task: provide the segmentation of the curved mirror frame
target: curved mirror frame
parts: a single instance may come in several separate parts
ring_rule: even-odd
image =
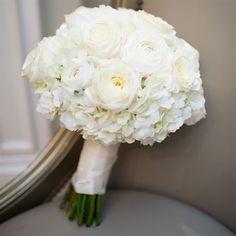
[[[45,181],[45,180],[62,162],[69,154],[76,142],[80,139],[78,133],[68,131],[62,128],[61,127],[54,137],[47,146],[29,166],[29,167],[14,179],[4,186],[0,191],[0,216],[19,203],[23,197],[31,192],[38,186]],[[73,158],[76,159],[78,158],[79,154],[73,154]],[[38,197],[41,199],[41,196]]]

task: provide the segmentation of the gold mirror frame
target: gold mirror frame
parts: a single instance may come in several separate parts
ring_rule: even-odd
[[[117,8],[121,7],[124,8],[128,8],[137,10],[141,10],[144,2],[143,0],[115,0],[117,1],[112,1],[112,4],[111,4],[113,8]]]
[[[59,129],[59,130],[50,142],[46,147],[30,165],[19,175],[14,179],[4,186],[0,191],[0,211],[1,215],[0,220],[2,217],[2,215],[16,205],[21,200],[23,196],[27,195],[43,182],[58,166],[69,154],[75,144],[79,141],[79,137],[77,133],[68,131],[62,128]],[[74,158],[78,157],[77,153]]]

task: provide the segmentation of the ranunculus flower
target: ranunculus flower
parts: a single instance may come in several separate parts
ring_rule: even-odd
[[[99,66],[98,72],[96,76],[92,82],[92,86],[85,91],[87,95],[95,105],[101,106],[102,108],[110,110],[119,111],[123,110],[129,107],[133,100],[136,94],[138,87],[140,83],[140,79],[136,73],[124,63],[120,60],[111,60],[103,63]]]
[[[132,15],[136,16],[135,17],[135,23],[141,27],[139,28],[144,28],[156,33],[162,35],[162,37],[167,39],[173,37],[176,33],[173,26],[170,25],[165,21],[159,17],[156,17],[144,11],[138,11],[138,13]]]
[[[201,82],[199,68],[199,53],[190,45],[183,40],[179,39],[178,38],[175,42],[175,49],[173,57],[173,72],[174,76],[178,82],[181,90],[187,91],[192,90],[199,90],[201,85]]]
[[[85,29],[84,36],[84,48],[85,46],[90,55],[94,55],[100,57],[109,59],[110,58],[115,57],[118,55],[120,48],[122,40],[122,35],[120,30],[116,24],[109,22],[95,22],[87,27],[87,29]]]
[[[79,93],[88,86],[94,75],[94,67],[88,63],[88,61],[78,59],[74,59],[63,65],[63,70],[61,74],[61,82],[66,86],[72,90],[73,90],[73,92],[80,94]]]
[[[135,70],[143,75],[149,75],[155,73],[165,73],[166,71],[170,71],[171,65],[171,51],[167,45],[163,38],[156,34],[150,31],[140,30],[129,36],[127,40],[124,44],[121,50],[121,58],[129,65]]]

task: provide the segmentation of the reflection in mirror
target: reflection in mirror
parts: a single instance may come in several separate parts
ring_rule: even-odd
[[[20,1],[0,1],[0,28],[5,30],[0,39],[0,51],[2,52],[0,58],[1,81],[0,88],[0,105],[1,109],[0,124],[0,187],[2,187],[16,176],[20,174],[32,162],[50,141],[59,128],[58,121],[50,122],[36,112],[36,100],[28,81],[23,80],[20,75],[22,64],[29,51],[36,46],[39,41],[45,36],[54,35],[56,30],[64,20],[64,15],[70,13],[79,6],[84,5],[88,7],[93,7],[101,4],[110,5],[111,1],[107,0],[93,1],[71,0],[35,0],[29,1],[24,0]]]

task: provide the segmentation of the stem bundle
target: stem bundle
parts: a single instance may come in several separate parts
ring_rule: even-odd
[[[60,205],[60,208],[66,210],[68,218],[72,220],[76,219],[78,225],[82,225],[84,224],[88,227],[93,226],[97,226],[101,224],[102,218],[102,212],[104,199],[104,195],[98,195],[100,194],[92,195],[76,193],[72,185],[72,183],[68,188]]]

